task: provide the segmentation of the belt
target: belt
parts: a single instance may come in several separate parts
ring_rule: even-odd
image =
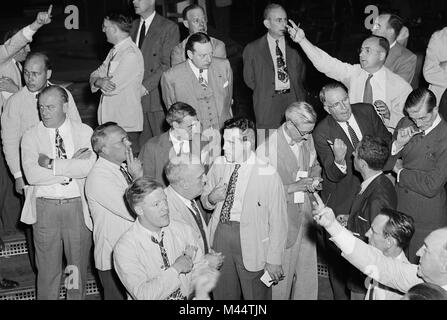
[[[54,199],[46,198],[40,197],[42,198],[37,198],[40,199],[42,201],[50,203],[57,205],[67,204],[70,203],[80,201],[81,199],[80,197],[63,199]]]
[[[285,89],[281,90],[275,90],[275,94],[285,94],[290,93],[290,89]]]

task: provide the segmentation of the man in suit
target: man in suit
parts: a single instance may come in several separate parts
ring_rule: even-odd
[[[133,158],[132,145],[125,130],[112,121],[96,128],[92,136],[92,147],[98,156],[98,160],[88,175],[85,187],[85,192],[93,221],[94,260],[103,289],[103,300],[124,300],[126,296],[124,288],[117,276],[112,264],[112,251],[119,238],[127,231],[134,221],[128,210],[124,198],[125,190],[133,180],[143,176],[142,166],[139,160]]]
[[[224,128],[224,150],[225,156],[216,159],[207,176],[207,183],[201,198],[202,203],[206,209],[215,210],[209,222],[211,246],[214,250],[222,253],[225,257],[225,261],[222,267],[220,279],[213,293],[216,300],[228,299],[233,300],[240,300],[242,296],[246,300],[253,300],[272,299],[271,283],[277,283],[283,279],[282,263],[287,237],[287,207],[284,189],[281,179],[274,167],[257,158],[253,151],[255,146],[255,128],[252,121],[245,119],[231,119],[226,122]],[[261,279],[264,273],[267,280],[263,283]]]
[[[285,279],[273,287],[273,300],[316,300],[318,295],[317,257],[316,244],[316,230],[313,225],[310,192],[314,192],[316,187],[320,184],[321,168],[317,160],[317,156],[313,141],[312,134],[317,118],[316,114],[311,105],[304,102],[295,102],[288,107],[285,114],[286,121],[283,125],[270,135],[267,141],[258,147],[257,152],[258,157],[267,159],[270,164],[276,168],[284,186],[287,203],[288,227],[286,248],[283,261]]]
[[[39,95],[38,103],[42,121],[24,134],[21,145],[24,173],[30,185],[26,192],[26,198],[21,218],[22,222],[33,225],[36,254],[36,263],[38,271],[37,280],[37,300],[58,300],[62,271],[61,273],[62,251],[67,259],[67,265],[71,268],[74,281],[73,285],[67,287],[67,299],[83,299],[85,295],[85,287],[87,279],[87,269],[91,244],[91,235],[92,223],[84,193],[85,178],[95,162],[96,157],[92,151],[90,140],[92,133],[92,129],[84,124],[76,122],[67,117],[68,107],[68,94],[63,88],[55,86],[46,87]]]
[[[374,104],[377,112],[390,132],[393,132],[398,122],[403,116],[403,110],[406,99],[412,89],[409,83],[391,71],[384,65],[389,52],[389,42],[385,38],[372,35],[363,41],[359,54],[360,64],[353,65],[342,62],[328,55],[327,53],[315,46],[306,39],[304,31],[297,26],[291,21],[292,27],[288,28],[290,36],[295,42],[299,44],[317,70],[323,73],[327,76],[343,83],[349,90],[349,96],[351,103],[361,103]]]
[[[4,42],[0,47],[0,111],[7,99],[13,94],[20,90],[23,86],[22,79],[22,64],[30,51],[29,43],[31,42],[34,35],[42,26],[51,23],[51,17],[52,5],[47,12],[39,12],[35,21],[31,24],[20,30],[12,30],[6,34]]]
[[[213,48],[211,42],[211,38],[205,33],[199,32],[189,36],[185,48],[188,59],[184,62],[173,67],[163,74],[161,81],[164,102],[169,110],[173,103],[181,101],[190,104],[196,111],[199,119],[204,129],[213,128],[219,131],[227,119],[231,118],[232,113],[233,75],[229,60],[213,57]]]
[[[25,180],[22,172],[20,150],[20,145],[22,137],[27,130],[39,123],[39,113],[37,103],[37,96],[43,89],[51,84],[49,80],[52,74],[52,68],[48,56],[43,53],[37,52],[29,53],[24,64],[24,78],[25,86],[8,99],[1,116],[1,134],[3,150],[8,167],[15,180],[15,190],[18,194],[23,195],[25,186]],[[76,122],[80,123],[81,119],[74,100],[70,92],[66,90],[68,97],[68,107],[67,114],[70,119]],[[29,256],[32,268],[35,272],[34,253],[31,227],[26,227],[25,234],[27,239]]]
[[[351,106],[347,89],[342,83],[334,82],[323,87],[320,93],[320,98],[325,110],[329,115],[319,123],[313,133],[314,141],[320,164],[323,168],[323,187],[322,196],[324,201],[333,208],[337,216],[348,215],[354,199],[360,187],[360,176],[355,172],[351,155],[358,143],[366,135],[370,135],[384,139],[388,144],[391,139],[391,135],[386,129],[373,107],[367,104],[355,104]],[[343,269],[343,262],[329,241],[326,241],[331,283],[335,299],[349,299],[346,290],[346,275]]]
[[[221,138],[218,131],[209,130],[201,135],[200,127],[200,123],[197,118],[196,110],[188,104],[182,102],[178,102],[173,104],[168,111],[166,119],[171,128],[169,131],[150,139],[142,148],[139,158],[143,164],[144,175],[166,186],[170,185],[164,173],[165,167],[169,159],[181,154],[191,154],[197,156],[207,168],[211,165],[215,158],[220,155],[220,150]]]
[[[111,121],[118,123],[127,132],[133,146],[133,150],[137,155],[139,152],[139,136],[143,128],[143,114],[141,102],[142,93],[146,90],[142,87],[144,72],[144,62],[141,52],[129,36],[131,26],[131,22],[128,17],[116,12],[112,13],[105,17],[103,24],[103,31],[106,35],[108,42],[114,45],[102,65],[90,75],[90,84],[92,92],[96,92],[100,89],[102,94],[98,110],[98,123],[101,124]]]
[[[144,118],[143,127],[143,131],[140,136],[140,143],[141,147],[149,138],[162,134],[165,121],[165,113],[162,102],[160,87],[160,80],[162,73],[170,67],[170,55],[174,47],[179,43],[180,39],[179,28],[175,23],[163,17],[155,12],[155,0],[133,0],[133,4],[135,9],[135,13],[140,16],[140,20],[135,20],[132,26],[130,33],[132,40],[137,44],[143,55],[144,61],[144,74],[143,85],[145,89],[145,94],[142,99],[142,105]]]
[[[199,32],[207,33],[207,18],[204,10],[200,5],[196,4],[191,4],[184,9],[182,14],[183,18],[183,22],[184,26],[188,29],[190,35]],[[172,50],[171,55],[171,66],[174,66],[187,60],[185,49],[187,40],[186,38]],[[224,42],[215,38],[210,37],[213,50],[213,56],[220,58],[227,58],[225,46]]]
[[[364,240],[367,232],[371,227],[373,221],[376,216],[381,213],[382,209],[396,209],[397,205],[397,196],[394,186],[388,177],[383,174],[383,170],[390,154],[389,148],[389,144],[380,138],[374,138],[369,135],[365,135],[357,147],[353,154],[354,158],[353,160],[355,170],[361,174],[362,178],[361,188],[354,198],[349,214],[347,222],[347,228],[357,236]],[[351,292],[351,300],[364,300],[366,292],[364,284],[364,278],[355,268],[348,279],[348,287]]]
[[[447,138],[447,123],[439,116],[434,93],[424,88],[420,88],[413,91],[408,98],[405,109],[409,116],[401,120],[393,138],[392,157],[395,162],[394,171],[397,175],[397,182],[396,187],[398,199],[398,210],[406,213],[414,218],[416,231],[409,248],[409,258],[412,262],[416,260],[416,251],[423,243],[425,237],[433,230],[447,226],[447,206],[446,193],[444,186],[447,181],[447,146],[444,142]]]
[[[432,231],[425,239],[417,254],[420,257],[418,265],[409,263],[404,260],[400,260],[393,257],[385,256],[383,252],[375,247],[368,245],[353,235],[346,229],[342,227],[335,217],[335,215],[331,208],[325,206],[322,200],[316,194],[317,203],[314,204],[314,218],[329,234],[334,242],[340,249],[344,258],[362,272],[381,284],[399,291],[405,293],[413,286],[423,282],[432,283],[440,286],[447,291],[447,274],[445,271],[447,267],[447,228],[443,228]]]
[[[403,22],[401,18],[395,14],[382,13],[375,19],[372,31],[372,35],[380,36],[386,38],[390,45],[390,49],[384,65],[391,71],[400,76],[406,81],[411,84],[413,78],[415,73],[417,58],[415,54],[397,42],[397,38],[403,26]]]
[[[244,71],[244,80],[247,86],[253,90],[253,105],[257,129],[275,129],[279,127],[283,121],[284,113],[287,107],[294,101],[306,101],[306,93],[304,89],[303,84],[305,73],[305,66],[300,56],[296,50],[291,48],[287,43],[285,36],[287,21],[287,15],[283,7],[277,4],[269,4],[264,11],[264,24],[268,31],[264,36],[247,45],[243,53]]]
[[[423,69],[423,72],[425,79],[429,84],[429,88],[435,95],[438,103],[439,103],[444,92],[447,88],[447,26],[441,30],[434,32],[429,41],[426,53],[425,61]]]

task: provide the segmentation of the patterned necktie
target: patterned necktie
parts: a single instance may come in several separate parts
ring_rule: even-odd
[[[126,181],[128,184],[128,185],[132,184],[133,180],[132,176],[129,174],[128,170],[124,166],[120,166],[120,171],[123,175],[126,180]]]
[[[354,148],[355,150],[359,142],[359,140],[354,130],[349,124],[349,122],[346,122],[348,130],[351,140],[352,144]]]
[[[171,267],[170,266],[170,265],[166,250],[163,243],[164,231],[161,233],[161,237],[160,241],[156,241],[158,240],[153,236],[151,236],[151,238],[152,242],[158,245],[159,247],[163,262],[163,269],[166,270]],[[182,293],[180,289],[181,288],[178,288],[165,299],[168,300],[186,300],[186,298]]]
[[[370,74],[369,75],[366,81],[364,90],[363,101],[365,103],[372,104],[373,102],[373,96],[372,87],[370,81],[373,76],[374,75]]]
[[[143,21],[143,25],[142,23],[140,30],[140,35],[138,45],[138,46],[140,50],[142,46],[146,35],[146,28],[145,21]]]
[[[230,178],[227,190],[226,199],[225,197],[224,203],[222,207],[220,218],[220,222],[225,224],[229,222],[230,220],[230,212],[232,208],[233,205],[236,186],[236,184],[238,176],[238,170],[239,170],[241,166],[240,164],[236,164],[235,168]]]
[[[277,61],[278,75],[277,75],[279,80],[284,83],[288,82],[289,78],[289,77],[286,64],[284,58],[283,54],[279,46],[279,40],[276,40],[276,51]]]
[[[56,155],[58,159],[67,159],[66,151],[65,149],[64,142],[59,132],[59,131],[58,127],[55,131],[55,139]],[[61,185],[67,186],[72,180],[72,178],[69,178],[67,183],[61,183]]]
[[[20,87],[23,87],[24,85],[23,68],[20,62],[16,61],[15,62],[15,63],[20,75],[20,79],[21,83],[20,82]]]
[[[200,84],[203,88],[207,88],[208,86],[207,82],[203,76],[203,71],[204,71],[203,69],[199,69],[199,77],[198,79]]]
[[[201,213],[194,200],[191,200],[191,206],[193,210],[192,212],[191,212],[199,228],[204,244],[204,248],[205,254],[208,254],[208,245],[204,229],[201,217]]]

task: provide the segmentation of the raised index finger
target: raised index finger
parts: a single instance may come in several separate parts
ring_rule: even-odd
[[[297,29],[298,27],[294,22],[292,19],[290,19],[288,20],[290,24],[291,24],[294,29]]]
[[[316,202],[317,200],[318,209],[322,209],[326,206],[325,205],[321,198],[318,194],[319,193],[314,192],[313,194],[315,198]]]
[[[50,17],[52,12],[53,6],[54,5],[50,5],[48,10],[47,13]]]

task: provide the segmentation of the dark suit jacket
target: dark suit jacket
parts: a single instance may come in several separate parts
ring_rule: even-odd
[[[366,239],[365,234],[369,229],[374,218],[379,214],[382,209],[387,208],[395,210],[397,206],[397,196],[395,188],[389,179],[383,174],[381,174],[372,181],[364,191],[362,194],[357,194],[354,199],[350,212],[348,223],[348,229],[354,233],[357,233],[362,240]]]
[[[403,46],[398,43],[396,43],[390,51],[385,63],[385,66],[393,72],[400,76],[409,83],[411,84],[413,78],[415,73],[416,68],[417,56],[409,50]]]
[[[360,187],[361,177],[359,173],[355,173],[354,168],[352,154],[354,150],[350,141],[340,125],[334,120],[332,116],[328,116],[321,121],[315,129],[313,134],[316,150],[319,158],[320,164],[323,168],[323,184],[322,197],[325,202],[329,199],[327,205],[333,209],[336,215],[345,214],[349,214],[353,200]],[[370,135],[382,138],[389,143],[391,139],[391,135],[386,128],[372,106],[372,105],[360,103],[352,105],[352,112],[359,126],[363,136]],[[342,139],[347,147],[346,158],[347,170],[346,174],[342,173],[334,163],[334,155],[327,141],[328,140],[334,141],[336,138]]]
[[[163,72],[170,68],[170,56],[172,49],[180,42],[180,37],[178,25],[156,13],[147,33],[141,49],[143,55],[145,72],[143,82],[143,86],[148,90],[149,94],[145,95],[142,99],[143,112],[154,112],[163,110],[161,97],[160,80]],[[136,19],[133,23],[130,35],[135,43],[137,38],[140,19]]]
[[[243,71],[244,75],[244,80],[247,86],[253,90],[253,101],[254,111],[257,123],[265,123],[261,117],[265,112],[263,111],[270,108],[272,104],[272,99],[275,89],[275,75],[274,66],[267,39],[267,35],[264,36],[247,45],[244,50],[243,55],[243,59],[244,67]],[[306,95],[303,85],[305,70],[305,66],[300,56],[297,51],[289,46],[286,40],[286,62],[290,79],[291,86],[296,96],[296,101],[305,101]]]

